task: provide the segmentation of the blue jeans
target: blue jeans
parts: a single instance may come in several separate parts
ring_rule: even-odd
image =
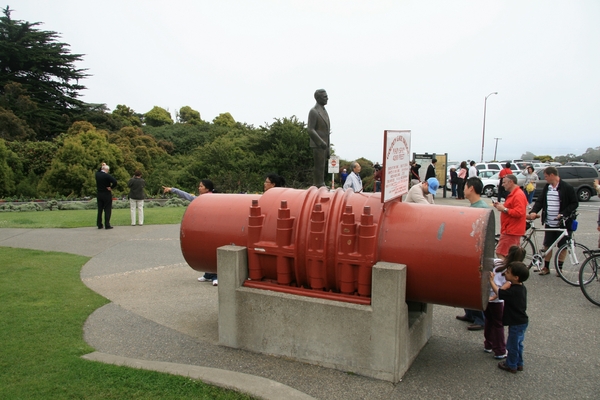
[[[525,324],[509,326],[508,331],[508,336],[507,340],[506,347],[508,354],[506,361],[507,366],[512,369],[517,369],[518,366],[524,366],[523,357],[523,351],[524,347],[523,343],[525,336],[525,332],[528,326],[528,323]]]
[[[485,322],[485,319],[483,311],[477,310],[465,309],[464,308],[466,317],[473,320],[473,324],[484,326]]]
[[[528,202],[528,204],[531,204],[533,200],[533,195],[534,197],[535,190],[529,193],[525,192]]]

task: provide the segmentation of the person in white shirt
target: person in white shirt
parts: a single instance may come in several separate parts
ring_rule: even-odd
[[[349,165],[352,171],[347,177],[343,187],[344,190],[349,190],[347,189],[352,188],[355,193],[362,192],[363,187],[362,185],[362,181],[359,174],[361,170],[361,167],[359,163],[354,161]]]
[[[478,175],[478,171],[475,165],[476,165],[476,163],[475,161],[471,161],[468,173],[468,178],[475,177],[479,176]]]

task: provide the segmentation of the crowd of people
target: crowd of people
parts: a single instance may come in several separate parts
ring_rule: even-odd
[[[496,247],[495,269],[490,275],[491,292],[488,305],[482,315],[480,310],[465,310],[465,314],[457,316],[457,319],[470,322],[468,330],[484,330],[484,352],[493,353],[496,359],[505,359],[497,364],[500,369],[513,373],[524,370],[523,343],[528,323],[527,310],[527,292],[523,283],[529,278],[529,269],[523,262],[526,250],[519,246],[521,238],[525,233],[526,221],[542,217],[542,223],[548,228],[558,227],[564,216],[568,234],[564,241],[571,235],[571,221],[578,206],[578,200],[573,187],[566,182],[561,180],[555,167],[545,167],[544,178],[547,182],[541,194],[529,210],[531,199],[527,192],[518,185],[516,175],[506,172],[501,179],[503,202],[501,197],[493,201],[493,206],[500,214],[500,238]],[[473,206],[477,203],[472,200],[480,197],[483,184],[477,177],[469,177],[463,190]],[[560,231],[545,231],[543,250],[548,249],[560,235]],[[539,271],[539,276],[550,275],[550,260],[553,252],[546,254],[544,267]],[[558,269],[562,267],[566,253],[559,255]],[[508,326],[508,338],[504,339],[504,326]],[[530,176],[526,183],[537,181],[537,177]],[[529,175],[535,175],[532,168],[528,168]],[[597,228],[600,232],[600,212]],[[596,184],[597,190],[600,197],[600,185]]]

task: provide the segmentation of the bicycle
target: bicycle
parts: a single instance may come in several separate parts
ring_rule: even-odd
[[[598,306],[600,306],[600,249],[598,250],[591,250],[587,252],[588,256],[582,265],[579,271],[579,277],[580,287],[584,295],[589,301]]]
[[[579,286],[579,272],[580,266],[585,258],[585,254],[590,250],[585,246],[576,242],[572,234],[568,238],[568,230],[564,227],[565,221],[569,218],[563,216],[560,220],[560,224],[563,228],[536,228],[534,220],[528,220],[526,234],[522,237],[520,246],[526,250],[526,257],[524,262],[530,269],[534,266],[534,271],[540,272],[544,265],[544,258],[548,254],[556,247],[558,248],[554,256],[554,266],[558,275],[567,283],[574,286]],[[558,238],[545,250],[538,250],[537,239],[536,232],[549,232],[547,231],[561,232]],[[562,267],[559,266],[559,257],[563,251],[567,251],[567,255],[564,260]],[[558,244],[565,237],[567,237],[566,242],[559,247]],[[499,236],[497,234],[496,245]],[[577,213],[571,216],[576,217]]]

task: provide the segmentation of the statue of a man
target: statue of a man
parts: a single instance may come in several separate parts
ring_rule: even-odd
[[[327,104],[328,98],[326,91],[323,89],[318,89],[315,93],[316,104],[309,112],[307,127],[310,138],[310,146],[313,150],[314,162],[313,185],[318,187],[325,186],[324,180],[324,176],[330,154],[330,123],[328,114],[324,106]]]

